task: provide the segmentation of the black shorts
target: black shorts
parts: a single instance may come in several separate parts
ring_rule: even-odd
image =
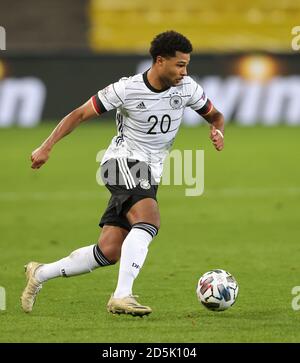
[[[151,174],[150,168],[146,163],[141,161],[122,158],[119,159],[110,159],[101,166],[101,176],[103,181],[110,192],[111,196],[106,209],[100,221],[99,226],[109,225],[118,226],[130,230],[131,226],[125,215],[136,202],[145,198],[151,198],[157,201],[156,197],[158,186]]]

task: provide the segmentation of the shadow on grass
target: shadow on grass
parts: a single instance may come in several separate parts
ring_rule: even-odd
[[[281,318],[283,314],[283,310],[278,308],[270,308],[263,310],[255,310],[247,311],[239,309],[239,310],[232,308],[233,309],[222,311],[211,311],[202,309],[202,311],[195,311],[188,313],[183,314],[181,317],[191,319],[217,319],[228,320],[226,319],[234,320],[238,320],[242,319],[251,321],[256,320],[260,321],[265,320],[274,319],[274,318],[278,319],[279,315]]]

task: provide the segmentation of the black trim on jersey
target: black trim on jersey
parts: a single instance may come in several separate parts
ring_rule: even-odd
[[[140,119],[135,118],[131,116],[130,115],[130,119],[139,123],[143,123],[141,124],[145,125],[145,121]],[[180,117],[176,118],[177,119],[172,119],[172,123],[180,119],[182,119],[184,112],[183,112]],[[125,126],[127,126],[126,124]]]
[[[144,101],[158,101],[161,99],[159,98],[143,98]],[[126,101],[133,100],[141,100],[141,97],[137,97],[139,98],[125,98]],[[169,96],[167,97],[162,97],[165,98],[169,98]]]
[[[189,95],[181,95],[179,96],[183,98],[184,97],[191,97],[191,95],[187,94]],[[164,98],[170,98],[170,96],[163,96],[165,97],[161,97]],[[197,102],[198,102],[198,101],[197,100]]]
[[[116,115],[117,125],[118,135],[115,141],[117,146],[121,144],[123,141],[123,134],[124,122],[123,115],[121,113],[117,112]]]
[[[204,106],[198,110],[195,110],[199,115],[204,116],[210,112],[212,110],[213,106],[212,102],[208,99],[207,100]]]
[[[131,127],[125,124],[125,126],[124,124],[125,128],[129,128],[129,129],[142,133],[147,135],[148,134],[148,130],[147,132],[142,131],[142,130]],[[180,125],[178,125],[175,129],[169,130],[165,133],[163,132],[157,132],[156,130],[155,134],[164,134],[172,132],[178,130],[178,129]]]
[[[152,92],[159,93],[163,92],[169,89],[171,87],[164,88],[166,89],[159,90],[153,87],[148,80],[147,75],[147,74],[149,70],[149,68],[147,71],[143,73],[143,79],[145,84]]]
[[[97,107],[95,107],[97,112],[100,114],[105,113],[103,112],[107,112],[106,108],[105,107],[99,98],[98,94],[96,94],[95,96],[94,94],[93,101],[95,101],[96,105],[95,104],[93,105]]]

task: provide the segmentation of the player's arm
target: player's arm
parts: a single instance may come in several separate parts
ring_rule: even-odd
[[[39,169],[48,159],[53,146],[56,143],[65,136],[72,132],[80,123],[89,119],[94,118],[100,114],[100,113],[94,98],[92,98],[86,102],[86,103],[79,107],[74,110],[62,119],[52,132],[48,138],[42,143],[42,145],[32,152],[31,157],[32,165],[30,166],[34,169]]]
[[[224,147],[224,118],[223,114],[216,109],[213,105],[209,99],[208,98],[205,104],[201,109],[202,110],[197,111],[209,124],[210,122],[210,139],[211,139],[214,146],[215,146],[216,150],[221,151]]]

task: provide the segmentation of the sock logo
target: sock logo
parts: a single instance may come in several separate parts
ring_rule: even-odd
[[[134,267],[138,269],[140,269],[140,266],[137,264],[133,262],[132,265],[132,267]]]
[[[67,275],[65,271],[65,269],[61,269],[61,274],[63,277],[67,277]]]

